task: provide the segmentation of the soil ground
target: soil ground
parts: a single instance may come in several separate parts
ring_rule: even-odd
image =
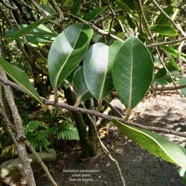
[[[164,161],[141,148],[130,140],[125,138],[123,134],[115,128],[111,127],[108,132],[102,140],[107,147],[114,158],[118,161],[127,186],[184,186],[182,179],[179,175],[177,166]],[[64,142],[58,149],[59,151],[57,160],[53,165],[49,165],[49,169],[52,175],[59,186],[121,186],[122,184],[116,165],[100,150],[97,157],[88,160],[80,159],[79,156],[80,152],[78,144],[75,142]],[[152,96],[139,104],[134,110],[131,119],[144,125],[161,127],[178,131],[186,132],[186,98],[180,98],[180,96],[176,94],[170,94],[166,93],[166,95],[159,95],[154,98]],[[44,174],[39,173],[36,177],[37,183],[38,186],[49,186],[51,185]],[[173,135],[163,135],[171,140],[184,146],[185,146],[186,139],[182,137],[177,137]]]

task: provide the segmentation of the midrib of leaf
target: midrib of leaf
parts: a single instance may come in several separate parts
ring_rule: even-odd
[[[134,131],[139,132],[144,135],[148,137],[153,141],[159,146],[160,146],[160,147],[163,151],[168,157],[171,161],[175,163],[169,155],[168,153],[167,155],[167,153],[164,149],[162,145],[156,140],[148,134],[140,130],[134,129],[136,128],[132,128],[129,126],[127,126],[133,130],[136,130]]]
[[[171,160],[172,163],[176,163],[176,162],[172,160],[172,159],[169,155],[165,150],[161,144],[156,140],[148,134],[142,131],[135,128],[133,128],[127,125],[127,128],[131,128],[130,129],[142,134],[143,135],[147,136],[148,137],[158,145],[159,145],[160,149],[161,148],[168,158],[169,159],[165,159],[170,162]]]
[[[171,157],[169,155],[165,150],[163,146],[156,140],[148,134],[140,130],[135,129],[137,128],[132,128],[129,126],[126,127],[133,129],[131,130],[135,130],[135,131],[140,133],[148,137],[158,145],[168,157],[170,160],[168,160],[175,163],[175,161],[173,161]],[[167,158],[166,160],[168,161]]]
[[[56,77],[56,79],[54,85],[54,91],[56,92],[57,91],[58,81],[60,75],[63,68],[66,64],[72,53],[74,48],[76,45],[79,38],[79,36],[82,30],[82,27],[81,29],[78,36],[76,41],[71,51],[66,59],[64,63],[61,67]]]
[[[102,97],[104,86],[106,80],[106,76],[108,68],[108,64],[107,63],[107,68],[104,73],[103,80],[101,85],[100,94],[98,95],[100,95],[98,100],[99,100],[100,103],[102,101]],[[107,57],[108,57],[108,56],[107,55]],[[107,58],[107,60],[108,60],[108,59]]]
[[[132,61],[131,59],[132,63],[131,61],[130,73],[131,71],[130,76],[130,83],[129,90],[130,88],[129,93],[129,104],[128,108],[129,112],[131,109],[132,95],[132,89],[133,81],[132,83],[133,70],[132,72],[133,66],[133,41],[132,44],[132,50],[131,48],[132,52]]]

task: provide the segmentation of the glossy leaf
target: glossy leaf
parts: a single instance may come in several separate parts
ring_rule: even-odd
[[[164,85],[168,84],[172,82],[172,80],[168,74],[167,73],[165,68],[163,68],[159,70],[155,75],[154,80],[155,84]],[[173,58],[171,57],[169,62],[166,65],[167,68],[172,76],[173,80],[175,78],[178,78],[180,75],[179,68],[177,64]]]
[[[9,40],[9,42],[13,41],[13,40],[17,39],[22,36],[29,33],[35,28],[44,23],[49,21],[49,20],[53,19],[53,16],[48,16],[46,17],[45,17],[31,24],[25,28],[22,29],[16,32]]]
[[[40,4],[40,7],[46,12],[51,15],[54,15],[55,13],[55,12],[51,7],[46,5],[47,4]]]
[[[171,82],[171,78],[168,76],[165,68],[163,68],[159,70],[155,75],[154,79],[154,83],[160,85],[166,85],[170,83]]]
[[[35,28],[27,34],[25,36],[27,40],[27,42],[31,45],[35,46],[36,45],[40,45],[48,43],[52,43],[53,39],[57,36],[55,32],[42,24]],[[13,27],[13,28],[5,33],[3,37],[8,38],[15,34],[17,32],[17,28]],[[24,24],[20,26],[21,30],[29,26],[26,24]],[[20,43],[24,42],[25,41],[21,38],[19,38],[16,40]]]
[[[90,92],[96,100],[98,100],[99,105],[99,109],[101,107],[101,103],[103,98],[111,91],[113,87],[111,73],[111,69],[112,65],[109,60],[109,47],[106,45],[102,43],[96,43],[88,50],[84,58],[84,70],[85,80],[88,88]]]
[[[172,56],[177,58],[179,54],[179,51],[178,50],[173,48],[174,47],[166,46],[161,46],[161,49],[165,51],[165,52],[168,56]],[[181,58],[180,56],[181,60],[182,60],[186,62],[186,54],[185,53],[181,53]]]
[[[162,35],[171,36],[175,36],[177,32],[176,29],[173,29],[175,28],[169,25],[157,24],[158,25],[154,25],[150,27],[150,30],[154,32],[158,33]]]
[[[80,9],[81,4],[81,0],[74,0],[74,2],[70,11],[72,14],[77,15]]]
[[[136,17],[134,13],[132,11],[127,4],[120,0],[117,0],[116,3],[125,13],[128,13],[134,16],[135,17]]]
[[[88,26],[83,24],[75,24],[73,25],[72,25],[66,29],[60,34],[58,36],[54,41],[50,49],[48,59],[48,68],[50,80],[55,92],[56,92],[58,87],[67,77],[77,66],[82,59],[87,49],[93,33],[92,29]]]
[[[64,7],[66,7],[70,5],[70,2],[71,4],[73,0],[65,0],[63,4]]]
[[[182,78],[178,81],[179,85],[186,85],[186,77]],[[186,97],[186,88],[182,88],[181,90],[185,97]]]
[[[162,12],[157,18],[155,25],[156,24],[164,24],[168,25],[172,23],[170,21]],[[170,17],[173,12],[173,6],[169,6],[165,8],[164,11],[165,12],[166,12]]]
[[[11,64],[2,58],[0,58],[0,65],[12,80],[18,84],[33,97],[42,104],[42,102],[40,97],[38,93],[32,84],[29,80],[29,79],[25,72],[20,69],[17,67]]]
[[[75,104],[75,106],[77,106],[82,102],[87,100],[92,97],[91,93],[90,93],[86,84],[84,76],[83,68],[82,66],[78,68],[75,72],[73,78],[73,82],[77,95],[77,100]]]
[[[125,41],[119,49],[116,55],[115,56],[114,63],[112,71],[112,74],[114,86],[117,91],[122,103],[125,105],[128,110],[132,109],[142,100],[146,93],[150,85],[152,80],[153,70],[153,61],[150,53],[148,49],[144,46],[142,42],[132,35],[130,38]]]
[[[109,69],[112,69],[114,63],[115,57],[116,56],[118,51],[121,46],[122,46],[123,42],[119,41],[115,41],[110,47],[109,45],[109,62],[110,66]]]
[[[105,7],[97,8],[94,10],[90,12],[83,17],[84,20],[89,21],[89,22],[93,20],[108,8],[107,7],[106,5]]]
[[[171,163],[173,163],[178,165],[181,167],[186,168],[186,149],[176,144],[157,134],[146,130],[130,126],[127,125],[120,122],[116,120],[112,120],[113,124],[115,125],[127,136],[142,147],[151,153]]]

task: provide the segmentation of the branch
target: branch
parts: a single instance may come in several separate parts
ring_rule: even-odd
[[[88,22],[85,20],[81,18],[70,13],[66,13],[66,15],[71,17],[85,24],[90,26],[93,30],[99,33],[99,34],[108,36],[116,40],[123,42],[124,40],[112,34],[108,34],[110,33],[103,30],[96,26],[95,25],[95,24]],[[148,45],[145,46],[149,48],[160,46],[167,45],[173,45],[182,41],[186,40],[186,37],[185,37],[175,40],[162,42],[150,44]],[[112,14],[111,12],[110,14]]]
[[[9,86],[3,85],[5,96],[5,98],[7,102],[11,112],[14,124],[15,124],[16,130],[17,135],[16,138],[17,143],[14,145],[17,145],[17,149],[18,155],[20,159],[23,166],[22,167],[23,174],[25,178],[28,185],[32,186],[36,186],[36,185],[32,169],[27,155],[26,148],[24,142],[25,136],[22,121],[16,105],[14,99],[13,94]],[[0,67],[0,74],[6,81],[7,79],[5,72]],[[10,122],[8,122],[8,127],[10,124]],[[7,120],[6,116],[5,119]]]
[[[151,91],[162,91],[175,90],[186,88],[186,84],[178,86],[176,86],[161,87],[152,87],[148,89]]]
[[[179,54],[178,55],[178,60],[179,64],[182,77],[184,77],[184,69],[183,69],[181,57],[182,49],[184,45],[184,41],[182,41],[179,46],[178,49]]]
[[[109,115],[103,114],[97,111],[83,108],[77,107],[72,106],[64,103],[56,103],[53,101],[48,100],[45,98],[41,97],[41,99],[43,102],[43,104],[47,105],[56,106],[70,111],[79,112],[86,114],[92,115],[106,120],[110,121],[113,119],[115,119],[128,125],[141,128],[152,131],[154,131],[162,133],[171,134],[183,137],[186,137],[186,133],[182,132],[172,131],[174,130],[164,129],[159,127],[145,126],[141,124],[134,122],[126,121],[122,118],[116,117]],[[16,84],[10,81],[5,79],[1,76],[0,77],[0,81],[7,85],[11,86],[12,88],[17,89],[22,92],[29,95],[28,93],[19,86]],[[182,85],[185,87],[186,85]],[[180,87],[182,87],[181,85]]]
[[[43,161],[39,156],[33,147],[31,143],[29,143],[26,139],[25,141],[26,145],[32,153],[36,158],[38,162],[41,166],[50,182],[51,182],[52,186],[58,186],[58,185],[53,178],[50,173],[47,167],[44,163]]]
[[[110,37],[119,41],[123,41],[122,42],[124,41],[120,38],[112,34],[109,34],[109,32],[107,32],[94,25],[94,24],[87,21],[81,18],[70,13],[66,13],[67,15],[68,16],[73,18],[85,24],[90,26],[91,28],[97,32],[102,35],[110,36]]]
[[[2,1],[4,5],[8,8],[12,10],[17,10],[18,8],[9,4],[10,3],[6,2],[6,0],[4,0]]]
[[[155,43],[148,45],[145,46],[149,48],[154,47],[166,45],[171,45],[182,42],[182,41],[186,40],[186,37],[181,38],[176,40],[161,42],[159,43]]]
[[[97,137],[101,146],[101,147],[106,155],[107,155],[110,160],[115,163],[119,173],[122,183],[123,186],[126,186],[124,177],[123,177],[121,169],[117,160],[114,158],[113,157],[110,153],[109,151],[100,138],[100,137],[96,128],[96,125],[93,125],[94,128],[96,132]],[[93,121],[92,122],[93,124]]]
[[[61,23],[61,29],[64,30],[65,28],[63,22],[64,18],[65,19],[64,15],[62,11],[59,7],[55,0],[50,0],[50,2],[54,8],[58,13],[60,17]]]
[[[40,14],[43,14],[47,16],[50,15],[50,14],[42,9],[39,5],[40,4],[36,4],[38,3],[33,0],[31,0],[33,4],[37,9]]]

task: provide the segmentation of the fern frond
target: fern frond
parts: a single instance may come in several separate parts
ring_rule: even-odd
[[[57,132],[57,139],[68,140],[79,140],[79,136],[77,128],[75,127],[70,123],[66,121],[64,123],[59,125]]]
[[[37,121],[30,121],[25,127],[25,131],[26,133],[35,131],[41,127],[43,127],[42,123],[41,122],[36,120]]]
[[[50,134],[48,131],[43,130],[39,130],[37,131],[29,132],[26,136],[28,140],[33,146],[37,151],[42,151],[43,149],[47,151],[49,151],[48,145],[49,146],[51,144],[48,139]]]

